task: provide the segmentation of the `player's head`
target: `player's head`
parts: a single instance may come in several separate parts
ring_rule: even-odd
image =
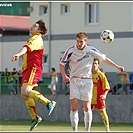
[[[78,34],[77,32],[76,39],[77,45],[76,43],[77,48],[81,50],[84,49],[85,46],[88,39],[87,34],[84,32],[79,32]]]
[[[100,61],[99,59],[95,58],[94,57],[92,68],[92,73],[98,72],[96,71],[99,69]]]
[[[55,72],[55,68],[51,68],[52,71]]]
[[[16,71],[16,68],[13,68],[13,71]]]
[[[30,33],[33,35],[37,33],[42,33],[40,34],[45,35],[47,32],[48,31],[44,22],[42,21],[44,20],[39,20],[34,24],[32,25],[30,29]]]
[[[40,20],[36,22],[39,26],[40,31],[41,29],[41,34],[43,35],[47,33],[48,30],[43,20]]]
[[[5,72],[8,72],[8,68],[5,68]]]

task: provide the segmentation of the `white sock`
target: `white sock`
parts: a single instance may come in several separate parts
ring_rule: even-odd
[[[92,119],[92,110],[88,112],[85,112],[84,110],[84,121],[85,127],[85,131],[89,132],[91,127]]]
[[[72,112],[74,111],[70,111],[70,115],[71,125],[73,129],[73,131],[78,131],[78,124],[79,120],[78,111]]]

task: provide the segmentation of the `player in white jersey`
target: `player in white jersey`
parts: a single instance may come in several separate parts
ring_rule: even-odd
[[[84,32],[79,32],[76,36],[76,44],[68,48],[65,52],[59,64],[60,70],[61,73],[64,81],[66,82],[70,82],[70,116],[71,124],[73,131],[78,131],[78,123],[79,119],[78,112],[78,104],[79,100],[81,100],[83,104],[84,111],[84,115],[85,131],[89,132],[90,130],[91,125],[92,121],[91,100],[92,98],[92,86],[93,86],[91,70],[94,58],[97,58],[111,66],[116,67],[118,70],[123,71],[124,71],[124,67],[118,65],[108,58],[107,58],[105,54],[102,53],[94,47],[90,45],[87,44],[88,38],[86,33]],[[68,77],[65,71],[65,66],[68,61],[69,61],[70,75],[70,77]]]

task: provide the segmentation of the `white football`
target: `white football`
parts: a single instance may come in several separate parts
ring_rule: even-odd
[[[114,39],[114,33],[110,30],[103,30],[105,31],[101,32],[100,37],[103,43],[107,44],[113,41]]]

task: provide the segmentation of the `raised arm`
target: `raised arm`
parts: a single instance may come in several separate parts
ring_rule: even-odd
[[[22,48],[18,53],[13,55],[12,58],[13,63],[14,62],[18,60],[20,56],[26,53],[27,51],[27,47],[22,47]]]
[[[124,72],[125,71],[123,66],[120,66],[118,65],[110,59],[106,57],[106,59],[102,62],[104,62],[109,65],[117,68],[119,71]]]

